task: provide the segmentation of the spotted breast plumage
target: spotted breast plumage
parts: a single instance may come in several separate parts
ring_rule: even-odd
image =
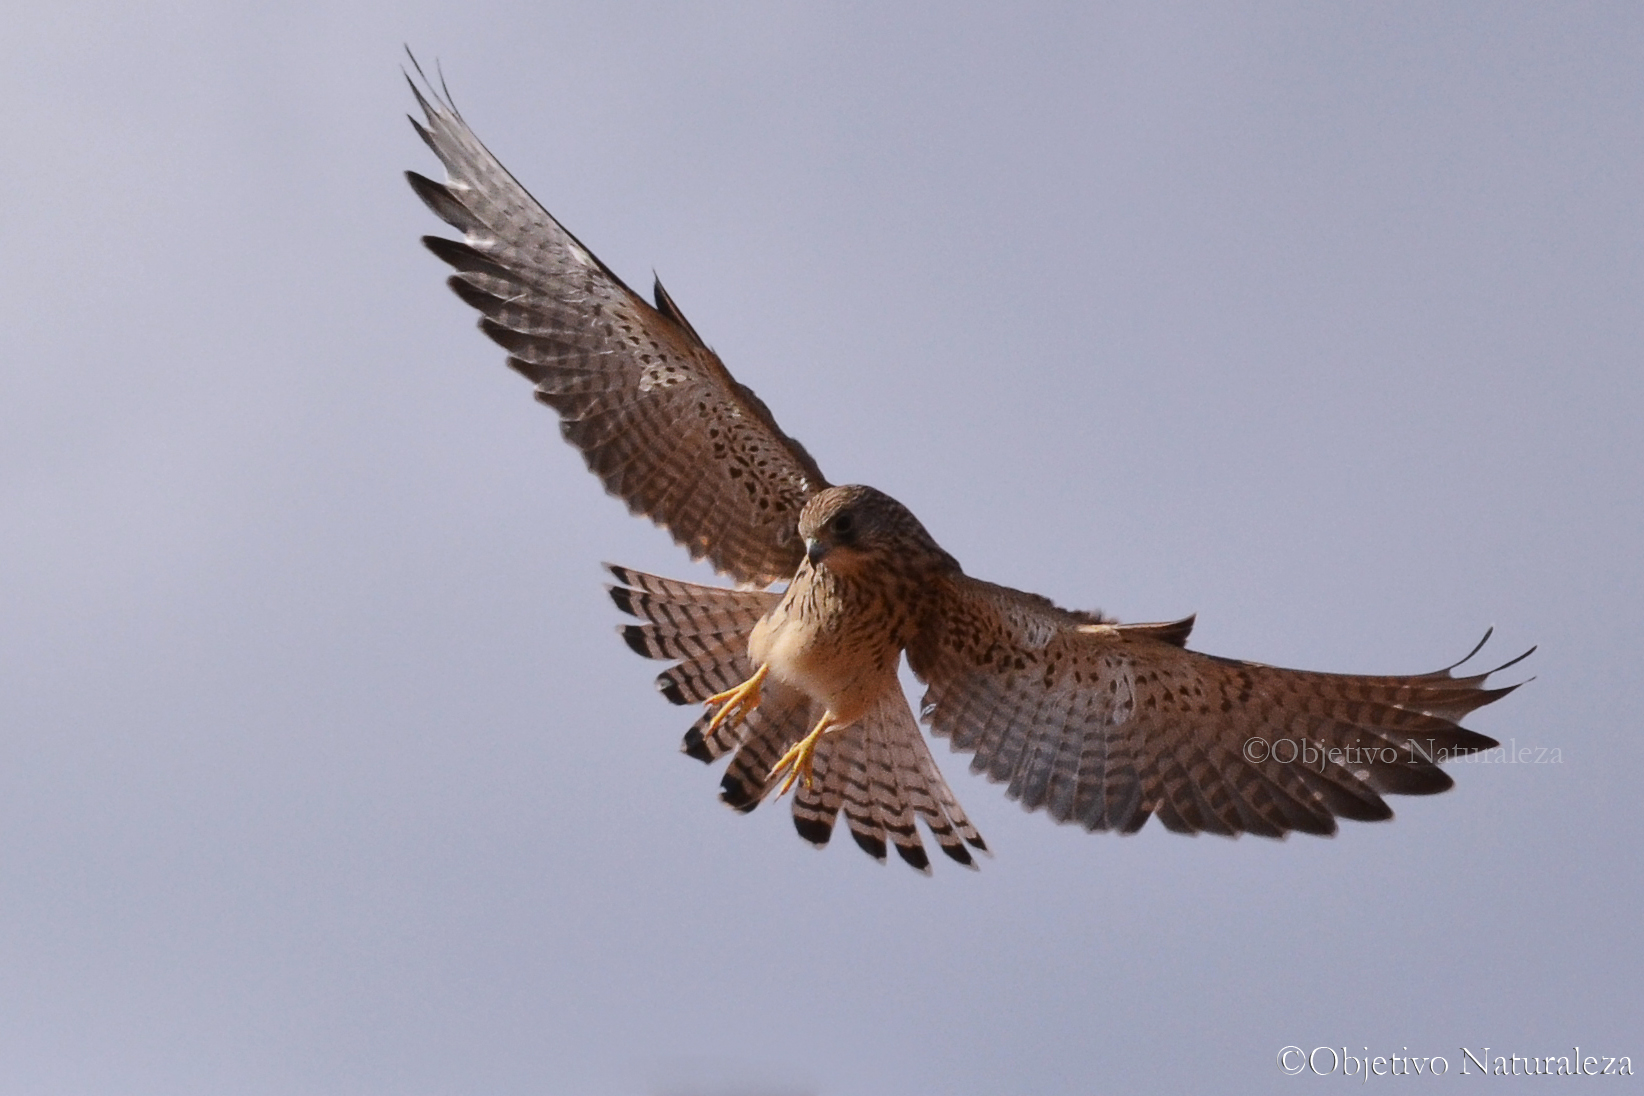
[[[720,795],[741,812],[790,791],[794,825],[805,840],[825,846],[841,814],[856,844],[882,861],[891,847],[910,865],[928,871],[920,824],[950,858],[969,866],[985,844],[938,770],[897,676],[903,657],[925,687],[922,720],[1023,806],[1090,829],[1133,832],[1155,815],[1169,830],[1226,834],[1334,833],[1337,819],[1389,819],[1384,794],[1433,794],[1452,786],[1439,761],[1497,744],[1458,721],[1518,687],[1487,687],[1488,673],[1367,676],[1292,671],[1187,650],[1192,621],[1126,625],[968,576],[906,507],[869,486],[831,486],[805,448],[782,432],[761,400],[732,377],[658,282],[649,303],[633,292],[526,192],[477,139],[445,95],[411,83],[425,118],[412,123],[448,172],[444,184],[408,171],[411,187],[463,240],[425,237],[425,245],[455,270],[448,282],[560,420],[562,432],[608,489],[738,585],[700,586],[612,566],[614,603],[637,621],[621,631],[635,652],[674,663],[657,680],[667,700],[706,708],[685,734],[683,752],[709,763],[729,755]],[[1259,743],[1309,742],[1314,758],[1287,757]]]

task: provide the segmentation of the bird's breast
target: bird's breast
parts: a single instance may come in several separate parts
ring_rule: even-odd
[[[817,577],[815,572],[801,571],[777,607],[760,620],[750,636],[749,657],[754,666],[767,665],[771,674],[823,704],[839,723],[848,723],[860,717],[888,689],[898,687],[897,670],[901,647],[893,623],[893,614],[867,591]]]

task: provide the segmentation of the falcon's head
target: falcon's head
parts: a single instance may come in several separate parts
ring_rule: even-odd
[[[814,569],[826,563],[828,570],[847,575],[858,574],[866,567],[887,567],[901,570],[916,569],[959,570],[957,562],[937,544],[910,510],[884,493],[865,485],[847,485],[827,489],[810,498],[800,515],[798,529],[805,543],[807,559]]]

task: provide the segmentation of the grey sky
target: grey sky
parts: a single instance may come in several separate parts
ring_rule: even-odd
[[[1638,874],[1644,444],[1644,10],[1624,4],[1106,6],[267,5],[41,5],[11,13],[0,47],[7,174],[0,301],[0,1093],[871,1093],[1310,1092],[1341,1081],[1282,1076],[1274,1056],[1286,1044],[1412,1055],[1599,1053],[1644,1058]],[[438,167],[407,126],[400,43],[442,67],[469,123],[535,195],[631,284],[658,272],[698,329],[837,482],[868,481],[904,501],[971,573],[1135,620],[1199,613],[1198,649],[1309,669],[1408,673],[1448,664],[1496,624],[1485,667],[1538,643],[1530,685],[1467,724],[1515,745],[1560,751],[1561,764],[1454,764],[1457,787],[1327,841],[1088,835],[1022,812],[938,743],[937,759],[996,854],[978,873],[875,865],[844,839],[820,854],[798,841],[782,808],[739,818],[714,800],[718,774],[676,752],[689,716],[658,699],[601,589],[600,559],[705,579],[662,534],[605,497],[416,241],[439,228],[400,177]]]

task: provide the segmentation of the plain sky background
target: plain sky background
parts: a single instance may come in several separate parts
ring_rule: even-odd
[[[1639,801],[1644,505],[1644,9],[1635,4],[420,4],[68,3],[13,6],[1,35],[0,309],[0,1094],[631,1094],[669,1096],[1337,1091],[1342,1080],[1281,1075],[1283,1045],[1447,1056],[1451,1077],[1378,1083],[1458,1091],[1460,1052],[1629,1054],[1644,1069]],[[676,752],[690,715],[658,699],[602,590],[601,559],[706,579],[664,535],[605,497],[416,241],[439,226],[400,176],[438,167],[407,125],[402,43],[437,61],[474,130],[555,214],[636,287],[658,271],[695,325],[837,482],[868,481],[904,501],[971,573],[1135,620],[1199,614],[1198,649],[1309,669],[1396,673],[1444,666],[1496,625],[1482,668],[1541,645],[1507,680],[1536,680],[1468,725],[1562,763],[1451,765],[1458,787],[1322,841],[1089,835],[1023,812],[938,743],[938,761],[996,853],[978,872],[875,865],[844,838],[818,853],[795,837],[784,807],[739,817],[715,801],[718,774]]]

